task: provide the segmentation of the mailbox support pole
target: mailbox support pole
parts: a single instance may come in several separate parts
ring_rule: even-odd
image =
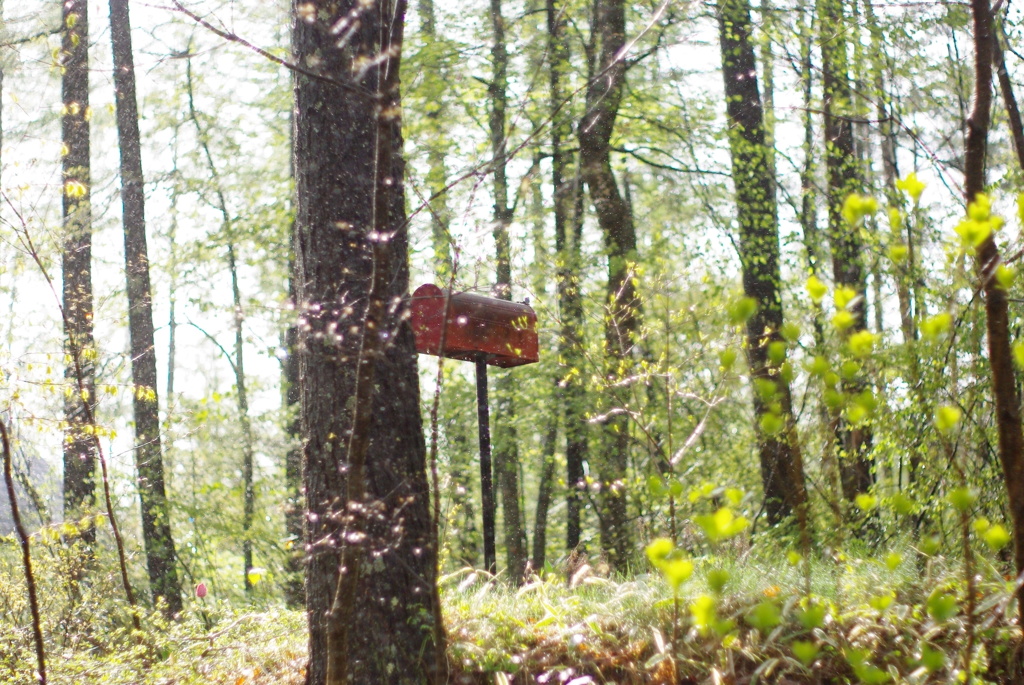
[[[495,527],[495,506],[493,490],[489,417],[488,385],[486,355],[480,353],[476,358],[476,373],[481,484],[483,519],[484,560],[487,571],[492,574],[496,574]]]

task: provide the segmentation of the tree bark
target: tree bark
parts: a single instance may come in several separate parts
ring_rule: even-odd
[[[1013,529],[1015,565],[1019,576],[1024,574],[1024,435],[1022,431],[1020,402],[1015,389],[1015,377],[1010,341],[1007,292],[996,283],[994,273],[1000,262],[1000,255],[993,231],[976,250],[976,266],[984,290],[988,344],[988,354],[991,371],[1000,459],[1007,491]],[[991,116],[994,30],[989,0],[972,0],[975,64],[974,104],[968,120],[965,148],[965,199],[968,204],[984,191],[987,139]],[[1024,621],[1024,587],[1018,587],[1016,593],[1018,604],[1019,620]]]
[[[509,229],[513,216],[513,210],[508,203],[506,120],[508,58],[505,35],[505,29],[500,0],[490,0],[490,11],[493,35],[492,58],[493,75],[489,90],[491,108],[489,122],[492,156],[494,205],[493,212],[493,233],[496,249],[496,278],[494,293],[499,298],[511,301],[511,263]],[[525,529],[519,503],[519,465],[518,438],[515,427],[514,383],[508,369],[496,373],[494,424],[494,465],[495,477],[501,495],[503,528],[508,577],[517,584],[523,580],[528,558]]]
[[[298,74],[295,79],[294,163],[296,184],[295,279],[299,319],[299,367],[308,560],[306,591],[310,638],[310,662],[306,682],[407,683],[444,682],[444,638],[436,585],[436,549],[432,533],[414,340],[408,320],[408,238],[404,210],[398,75],[405,2],[375,2],[294,2],[293,51],[299,64],[316,63],[319,73],[350,85],[343,91],[333,83]]]
[[[110,21],[116,95],[116,114],[120,155],[121,195],[122,199],[129,320],[129,331],[133,386],[133,412],[136,430],[135,455],[142,515],[142,527],[151,589],[154,599],[164,597],[169,615],[177,613],[182,609],[181,588],[177,573],[165,488],[157,394],[157,374],[144,208],[144,187],[128,0],[110,0]]]
[[[739,245],[745,295],[757,301],[757,312],[747,320],[746,351],[749,364],[766,512],[770,523],[775,524],[796,513],[805,525],[807,499],[801,455],[792,409],[789,383],[782,376],[780,362],[769,360],[769,344],[784,342],[780,332],[783,324],[777,207],[774,180],[765,143],[763,110],[758,89],[749,5],[747,0],[721,0],[718,12],[732,163],[739,229]],[[767,397],[759,391],[759,380],[774,382],[774,395]]]
[[[63,297],[66,355],[65,376],[69,392],[65,395],[64,482],[64,520],[77,520],[95,506],[95,441],[89,433],[89,415],[85,402],[95,409],[95,351],[93,335],[93,296],[91,262],[91,199],[88,52],[89,39],[88,4],[85,0],[70,0],[62,5],[62,152],[64,245],[62,253]],[[83,540],[91,545],[95,538],[95,528],[88,526],[79,531]]]
[[[286,562],[288,577],[285,583],[285,600],[289,607],[298,608],[305,605],[304,577],[305,563],[303,527],[301,427],[299,408],[300,400],[298,330],[297,326],[289,326],[285,335],[284,389],[285,409],[288,418],[285,430],[288,440],[288,447],[285,457],[285,486],[286,490],[285,521],[286,534],[291,545]]]
[[[864,250],[858,227],[848,226],[842,215],[843,202],[849,194],[860,191],[862,183],[858,169],[852,121],[852,96],[849,81],[842,4],[837,0],[818,0],[819,28],[823,81],[823,99],[827,178],[828,182],[828,235],[832,253],[833,275],[836,287],[849,287],[856,292],[858,298],[847,308],[855,319],[848,333],[866,330],[866,278],[862,262]],[[866,455],[871,443],[871,434],[867,427],[850,425],[840,419],[836,438],[841,447],[840,464],[841,483],[844,496],[849,500],[868,490],[873,482],[872,466]],[[845,388],[849,392],[857,392],[865,386],[862,380],[856,380]]]
[[[631,210],[620,193],[610,161],[610,141],[622,96],[626,67],[622,53],[625,46],[625,2],[621,0],[596,0],[592,32],[593,53],[596,60],[595,75],[589,81],[586,94],[586,111],[578,128],[581,176],[587,187],[603,234],[608,266],[605,324],[605,381],[611,385],[629,374],[641,318],[641,306],[631,266],[637,257],[636,234]],[[611,411],[603,424],[602,452],[598,469],[600,487],[598,498],[602,545],[613,569],[624,571],[634,548],[629,524],[626,481],[629,458],[629,417],[623,411]],[[625,409],[626,395],[611,391],[615,410]]]

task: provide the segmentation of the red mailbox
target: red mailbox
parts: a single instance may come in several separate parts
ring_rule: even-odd
[[[487,366],[511,367],[539,362],[536,314],[529,305],[467,293],[451,293],[431,284],[425,284],[416,289],[411,300],[411,316],[417,352],[475,362],[477,389],[484,555],[486,569],[492,574],[496,572],[495,507],[493,492],[490,441]]]
[[[539,362],[536,314],[529,305],[464,292],[447,295],[446,291],[432,284],[425,284],[415,290],[410,304],[417,352],[467,361],[477,361],[482,357],[487,364],[505,368]],[[446,307],[448,312],[446,333],[442,336]],[[441,351],[442,338],[445,347]]]

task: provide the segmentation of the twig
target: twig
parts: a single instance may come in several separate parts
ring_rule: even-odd
[[[12,463],[10,443],[7,430],[4,422],[0,419],[0,437],[2,443],[4,466],[4,476],[10,504],[11,512],[22,550],[25,579],[28,590],[36,652],[38,672],[37,674],[40,685],[46,685],[47,680],[46,675],[45,656],[38,603],[36,585],[32,568],[29,538],[20,517],[12,472]]]
[[[279,57],[232,32],[218,28],[192,11],[183,6],[179,0],[172,0],[175,10],[187,16],[200,25],[227,41],[237,43],[247,48],[268,60],[290,70],[318,81],[336,86],[341,89],[373,101],[380,99],[378,94],[347,81],[329,77]]]

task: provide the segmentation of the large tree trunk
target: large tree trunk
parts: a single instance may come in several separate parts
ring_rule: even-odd
[[[119,146],[129,321],[130,350],[134,391],[133,408],[136,435],[135,456],[141,505],[143,535],[151,588],[154,599],[164,596],[169,614],[178,613],[182,609],[181,586],[178,578],[165,489],[157,392],[157,372],[144,210],[144,188],[128,0],[110,0],[110,20],[116,94],[116,112]]]
[[[581,184],[568,177],[572,156],[564,147],[571,135],[570,119],[563,109],[566,100],[565,81],[569,74],[569,49],[566,34],[567,23],[564,3],[554,0],[546,0],[549,70],[552,159],[553,214],[555,239],[557,291],[561,324],[558,345],[560,364],[558,388],[563,399],[562,403],[566,440],[566,467],[567,501],[566,548],[572,550],[579,546],[581,535],[581,488],[585,487],[584,470],[588,446],[585,412],[586,393],[582,380],[583,357],[582,342],[583,308],[579,282],[581,213]]]
[[[511,301],[511,263],[509,229],[514,213],[508,202],[506,121],[508,56],[505,42],[504,25],[500,0],[490,0],[490,13],[493,35],[492,58],[493,74],[489,89],[491,107],[489,121],[492,154],[494,203],[493,214],[493,235],[496,247],[496,279],[494,292],[497,297]],[[495,477],[501,496],[508,576],[515,582],[522,582],[528,559],[525,530],[519,503],[519,465],[518,438],[515,427],[514,382],[508,369],[496,373],[494,424],[495,445],[494,462]]]
[[[849,81],[842,4],[837,0],[818,0],[819,31],[822,60],[824,125],[828,187],[828,235],[832,254],[833,274],[836,287],[849,287],[856,292],[857,298],[848,308],[855,320],[847,332],[851,333],[866,330],[866,279],[862,263],[864,248],[857,227],[848,226],[842,215],[843,202],[849,194],[860,191],[862,183],[858,169],[852,120],[852,96]],[[868,427],[848,425],[843,419],[837,423],[837,440],[841,446],[840,465],[841,483],[844,496],[850,500],[869,489],[873,482],[872,466],[866,455],[871,443],[871,435]],[[847,392],[857,392],[865,386],[861,379],[846,385]]]
[[[1015,563],[1019,575],[1024,574],[1024,435],[1022,431],[1020,402],[1015,389],[1015,377],[1010,342],[1007,292],[995,281],[994,274],[1001,260],[993,231],[977,249],[976,264],[984,292],[987,321],[988,355],[991,370],[1000,459],[1006,484],[1013,529]],[[975,61],[975,92],[973,109],[967,121],[967,134],[965,146],[965,199],[969,204],[984,190],[987,139],[991,116],[994,32],[989,0],[972,0]],[[1020,620],[1024,621],[1024,587],[1017,587],[1017,597]]]
[[[610,141],[622,95],[626,67],[622,53],[625,46],[625,3],[621,0],[597,0],[595,4],[592,34],[596,64],[586,92],[586,112],[578,127],[581,175],[587,186],[604,239],[608,262],[608,274],[605,322],[605,381],[612,385],[629,374],[641,318],[641,304],[636,290],[632,264],[636,259],[636,234],[631,210],[620,193],[610,161]],[[626,482],[629,459],[629,416],[621,410],[608,413],[603,425],[602,453],[598,467],[600,486],[598,498],[602,545],[614,570],[625,570],[634,547],[629,523]],[[627,397],[625,393],[610,392],[617,410],[625,408]]]
[[[65,376],[69,391],[65,396],[64,483],[64,514],[66,521],[79,518],[95,505],[95,440],[89,433],[89,415],[85,403],[95,408],[95,353],[93,335],[93,296],[91,264],[91,201],[88,48],[89,43],[88,4],[85,0],[70,0],[62,5],[62,100],[63,104],[62,127],[63,155],[62,159],[64,240],[62,259],[66,365]],[[91,543],[95,536],[94,528],[86,527],[81,532],[83,539]]]
[[[779,361],[769,361],[768,346],[783,341],[780,331],[783,325],[777,208],[774,182],[764,137],[764,120],[757,79],[748,0],[723,0],[719,5],[719,22],[732,163],[740,237],[739,246],[745,295],[757,301],[757,312],[747,320],[746,352],[749,364],[766,512],[770,523],[774,524],[795,513],[804,518],[807,500],[801,456],[792,409],[789,383],[781,377]],[[767,379],[774,383],[774,396],[768,398],[758,390],[758,382]]]
[[[444,640],[436,582],[436,549],[432,531],[413,333],[407,319],[408,264],[397,74],[406,2],[381,0],[376,3],[304,1],[294,3],[293,48],[298,63],[316,62],[324,79],[296,75],[294,158],[297,199],[295,229],[295,280],[299,317],[299,367],[304,480],[307,502],[306,539],[309,551],[306,590],[310,638],[309,685],[331,682],[380,683],[444,683]],[[339,48],[335,26],[348,27],[347,42]],[[339,574],[342,554],[346,560],[344,574]]]

